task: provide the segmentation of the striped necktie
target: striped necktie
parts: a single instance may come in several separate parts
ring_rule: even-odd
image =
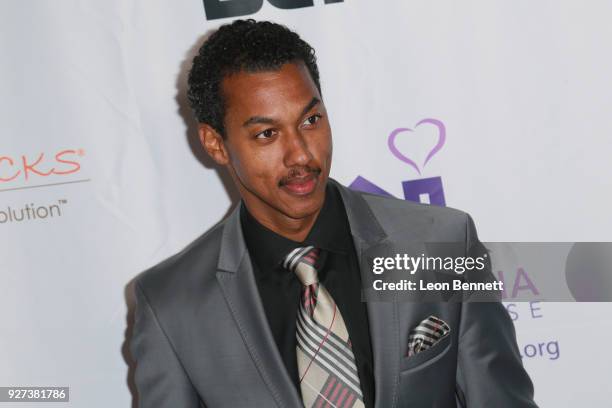
[[[340,311],[329,293],[319,281],[317,271],[315,267],[319,252],[318,248],[309,246],[296,248],[284,258],[283,267],[296,274],[303,285],[297,319],[296,348],[298,371],[303,403],[306,408],[337,408],[364,407],[362,392],[354,356],[346,327]]]

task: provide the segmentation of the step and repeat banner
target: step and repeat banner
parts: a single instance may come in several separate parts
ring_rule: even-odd
[[[177,252],[220,220],[238,199],[227,176],[206,157],[197,142],[196,125],[185,99],[186,77],[193,56],[204,38],[220,25],[241,17],[273,20],[294,29],[317,50],[324,98],[332,125],[334,141],[332,176],[345,185],[409,200],[459,208],[473,215],[481,240],[491,242],[555,242],[612,241],[612,216],[608,215],[612,188],[612,114],[612,53],[610,48],[612,3],[571,1],[279,0],[169,0],[49,1],[2,1],[0,13],[0,386],[70,386],[70,407],[129,407],[133,402],[132,366],[127,346],[133,307],[132,280],[137,274]],[[504,301],[515,324],[522,359],[534,382],[537,402],[543,407],[607,406],[612,396],[609,369],[612,364],[612,305],[608,303],[552,303],[529,297],[529,268],[518,259],[502,273],[508,288]]]

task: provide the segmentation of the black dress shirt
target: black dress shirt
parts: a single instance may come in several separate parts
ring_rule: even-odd
[[[295,242],[279,235],[260,224],[248,211],[243,204],[241,214],[241,222],[247,247],[251,258],[257,284],[269,325],[283,361],[299,393],[300,391],[296,352],[296,321],[302,285],[295,274],[283,269],[281,262],[285,255],[296,247],[311,245],[321,249],[318,265],[318,280],[324,285],[335,301],[345,322],[352,345],[366,408],[374,407],[374,387],[373,362],[366,305],[361,299],[361,279],[355,250],[345,209],[339,191],[328,182],[324,204],[312,228],[304,242]]]

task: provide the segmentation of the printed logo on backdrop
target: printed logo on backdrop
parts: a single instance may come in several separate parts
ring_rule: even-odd
[[[406,168],[418,177],[401,181],[404,199],[411,201],[441,206],[446,206],[446,201],[442,178],[438,176],[423,177],[426,172],[426,166],[443,148],[446,142],[447,134],[445,125],[440,119],[426,118],[418,122],[412,127],[399,127],[391,131],[387,139],[387,147],[393,156],[407,166]],[[506,308],[512,320],[516,322],[521,318],[525,320],[540,319],[544,317],[543,306],[538,300],[539,292],[537,287],[524,267],[519,265],[511,270],[496,270],[494,273],[499,280],[504,282],[502,296]],[[538,359],[557,360],[560,356],[560,350],[559,341],[555,339],[545,338],[525,342],[519,345],[521,357],[525,359]],[[423,138],[431,132],[435,133],[435,141],[427,147],[423,158],[419,161],[415,154],[401,149],[401,138]],[[358,175],[349,187],[355,190],[385,196],[392,197],[392,195],[362,175]],[[527,296],[533,301],[516,303],[513,299]]]
[[[29,190],[45,188],[51,188],[69,184],[86,182],[91,180],[81,177],[82,167],[81,163],[86,151],[82,149],[57,149],[59,150],[15,155],[0,155],[0,197],[4,198],[0,207],[0,225],[5,224],[44,220],[63,216],[64,207],[69,203],[67,199],[63,197],[52,199],[44,203],[37,203],[27,199],[15,204],[6,204],[9,195],[19,194],[19,198],[23,198],[24,190]]]
[[[440,119],[427,118],[420,121],[412,128],[401,127],[393,130],[389,135],[387,139],[388,148],[395,158],[407,165],[411,170],[421,176],[430,160],[444,147],[446,140],[446,127]],[[444,191],[441,176],[406,180],[401,182],[405,200],[442,206],[446,205]],[[398,143],[402,138],[422,138],[424,134],[423,130],[435,131],[437,140],[429,150],[421,163],[408,152],[399,150]],[[348,186],[355,190],[391,197],[392,195],[369,180],[360,175]]]
[[[203,0],[207,20],[247,16],[257,13],[263,6],[264,0]],[[287,10],[305,8],[314,6],[314,0],[265,0],[270,4],[278,8]],[[341,3],[345,0],[325,0],[324,4]]]

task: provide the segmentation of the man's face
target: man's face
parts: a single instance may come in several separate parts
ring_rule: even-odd
[[[301,219],[316,214],[323,204],[325,188],[331,166],[332,148],[331,132],[326,111],[318,91],[304,63],[287,63],[278,70],[254,73],[241,72],[227,76],[222,82],[222,90],[226,105],[225,124],[226,138],[223,142],[226,158],[217,161],[227,165],[248,208],[255,217],[266,224],[273,224],[281,218]]]

